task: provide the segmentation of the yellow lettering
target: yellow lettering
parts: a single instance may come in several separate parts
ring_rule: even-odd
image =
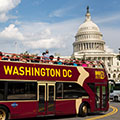
[[[68,70],[68,77],[72,77],[72,71],[70,70]]]
[[[53,69],[50,70],[50,74],[53,78],[55,75],[55,70]]]
[[[15,66],[13,71],[13,75],[16,75],[14,74],[19,75],[19,73],[17,67],[18,66]]]
[[[27,75],[31,76],[31,68],[29,67],[25,67],[25,73],[26,77]]]
[[[32,76],[34,76],[34,68],[32,66],[31,70],[32,72]]]
[[[7,66],[7,68],[4,64],[4,67],[5,75],[9,75],[7,74],[11,75],[12,73],[13,66]]]
[[[19,71],[22,73],[18,73],[22,76],[24,75],[24,67],[22,65],[19,69]]]
[[[104,79],[105,77],[104,73],[105,72],[101,71],[101,79]]]
[[[100,75],[99,71],[95,71],[95,78],[98,79],[99,79],[99,75]]]
[[[67,73],[66,69],[63,69],[63,77],[67,77]]]
[[[43,68],[41,68],[41,76],[45,76],[45,69]]]
[[[95,71],[95,78],[98,79],[104,79],[105,76],[103,71]]]
[[[30,67],[18,66],[20,67],[15,66],[11,66],[7,65],[9,66],[4,65],[3,67],[4,69],[5,75],[16,75],[25,76],[23,75],[28,76],[40,76],[45,77],[43,76],[52,77],[61,77],[61,73],[63,77],[67,77],[71,78],[72,76],[72,72],[69,68],[69,70],[63,69],[61,72],[61,69],[47,68],[41,68],[37,67],[39,68],[34,67]],[[104,72],[95,71],[96,80],[97,79],[101,77],[101,79],[104,79]]]
[[[47,72],[47,76],[49,77],[49,74],[50,68],[46,68]]]
[[[40,71],[39,73],[40,69],[41,68],[34,68],[35,73],[35,77],[36,75],[39,76],[40,76]]]
[[[60,71],[60,69],[56,69],[56,77],[60,77],[61,76]]]

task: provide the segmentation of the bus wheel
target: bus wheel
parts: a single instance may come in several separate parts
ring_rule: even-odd
[[[79,116],[83,117],[87,116],[88,112],[88,109],[87,104],[83,103],[82,103],[79,109]]]
[[[0,120],[8,120],[8,113],[6,108],[2,106],[0,108]]]

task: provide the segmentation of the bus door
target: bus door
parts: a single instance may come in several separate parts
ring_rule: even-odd
[[[38,87],[38,92],[39,90],[38,94],[39,93],[38,97],[39,95],[38,99],[39,97],[38,111],[38,115],[46,115],[46,94],[47,90],[46,92],[47,88],[46,90],[46,84],[39,84]]]
[[[38,111],[38,115],[46,115],[55,114],[55,84],[46,83],[44,84],[40,84],[38,85],[39,93],[39,102]]]
[[[100,111],[98,110],[104,110],[106,108],[107,104],[107,94],[108,96],[107,91],[107,86],[105,85],[96,85],[95,90],[96,94],[95,97],[96,106],[96,110]]]
[[[55,114],[55,84],[48,84],[47,87],[47,115],[51,114]]]

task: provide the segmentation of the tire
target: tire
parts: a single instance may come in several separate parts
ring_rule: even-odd
[[[3,106],[0,106],[0,120],[8,120],[8,116],[9,116],[7,108]]]
[[[79,116],[83,117],[87,116],[88,112],[88,108],[87,104],[83,103],[82,103],[79,109]]]

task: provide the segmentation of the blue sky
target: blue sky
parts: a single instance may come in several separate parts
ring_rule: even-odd
[[[120,0],[0,0],[0,51],[6,52],[19,53],[27,51],[31,53],[36,53],[40,54],[48,48],[51,54],[58,53],[62,55],[71,55],[73,52],[73,47],[72,45],[75,40],[74,36],[77,32],[80,25],[84,22],[85,18],[87,4],[88,6],[89,4],[91,16],[93,21],[94,22],[99,26],[100,30],[103,35],[103,40],[105,41],[107,50],[112,52],[113,51],[117,53],[120,46],[120,23],[119,25],[120,19]]]

